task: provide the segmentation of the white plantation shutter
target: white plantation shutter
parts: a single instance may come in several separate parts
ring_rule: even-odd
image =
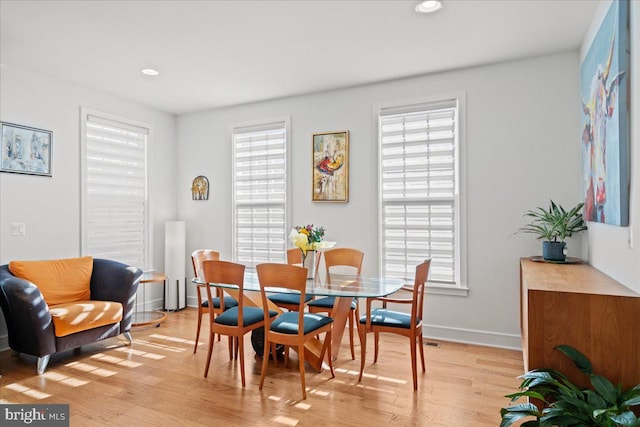
[[[449,286],[459,286],[459,214],[457,126],[458,106],[456,99],[447,101],[382,109],[379,113],[380,167],[381,266],[383,275],[414,280],[415,266],[427,258],[432,258],[429,282]]]
[[[233,218],[234,240],[234,260],[249,267],[266,262],[285,262],[286,232],[287,193],[286,176],[287,152],[287,121],[278,122],[252,126],[235,127],[232,132],[234,172],[233,180],[234,186],[234,214]]]
[[[147,149],[148,129],[122,120],[114,120],[94,114],[83,113],[83,229],[83,255],[114,260],[143,269],[147,268],[148,239],[147,214]]]

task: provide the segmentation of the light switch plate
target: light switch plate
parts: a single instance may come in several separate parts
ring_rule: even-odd
[[[14,236],[25,236],[25,223],[12,223],[11,226],[11,235]]]

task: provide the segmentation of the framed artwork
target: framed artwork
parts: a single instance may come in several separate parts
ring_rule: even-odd
[[[334,132],[314,133],[312,141],[312,159],[313,163],[312,190],[312,201],[325,202],[348,202],[348,165],[349,131]]]
[[[582,101],[581,109],[582,115],[581,132],[584,209],[584,220],[628,227],[629,221],[630,176],[629,125],[630,76],[629,71],[630,54],[629,41],[629,2],[625,0],[612,2],[581,64],[581,84],[580,88]]]
[[[209,194],[209,180],[204,176],[200,175],[195,178],[192,183],[192,200],[208,200]]]
[[[2,133],[2,146],[0,166],[0,172],[6,172],[48,176],[52,176],[51,169],[52,147],[52,132],[45,130],[3,122],[1,123]]]

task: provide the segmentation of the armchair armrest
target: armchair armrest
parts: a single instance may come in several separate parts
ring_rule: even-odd
[[[0,305],[4,315],[8,330],[9,345],[15,351],[33,355],[38,357],[55,353],[56,350],[54,328],[48,307],[38,287],[29,281],[13,276],[6,265],[2,265],[0,269]]]
[[[142,273],[140,269],[128,266],[125,264],[110,260],[102,259],[94,259],[93,269],[90,287],[92,300],[113,301],[121,303],[123,307],[123,319],[121,322],[121,332],[128,332],[131,326],[136,294]]]

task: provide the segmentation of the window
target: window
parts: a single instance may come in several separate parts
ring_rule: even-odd
[[[415,266],[428,257],[432,258],[429,287],[452,288],[464,288],[461,278],[461,234],[459,170],[459,99],[446,100],[410,105],[381,108],[378,115],[380,154],[380,239],[381,273],[386,276],[400,277],[412,282],[415,274]]]
[[[287,140],[288,120],[284,120],[265,124],[235,127],[232,131],[233,156],[233,193],[234,197],[233,206],[234,260],[249,267],[266,262],[285,262],[286,245],[287,201]]]
[[[147,147],[149,132],[149,126],[82,108],[82,234],[82,254],[100,258],[112,259],[144,270],[148,268],[148,213],[147,190]]]

